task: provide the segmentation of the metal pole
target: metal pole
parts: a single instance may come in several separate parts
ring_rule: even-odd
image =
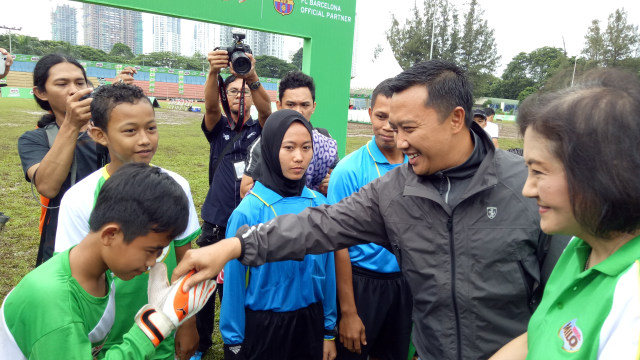
[[[9,53],[12,53],[12,47],[11,30],[13,30],[19,31],[23,28],[19,27],[9,27],[2,25],[0,25],[0,28],[8,30],[10,46]]]
[[[573,87],[575,75],[576,68],[577,62],[577,56],[574,61],[574,66],[572,78],[571,85],[571,87]]]
[[[429,59],[431,60],[432,59],[433,47],[434,40],[435,26],[435,14],[432,19],[432,33],[431,40],[430,55]]]

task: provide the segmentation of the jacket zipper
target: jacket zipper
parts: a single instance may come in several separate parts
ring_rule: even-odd
[[[455,256],[453,230],[453,224],[452,217],[449,217],[447,223],[447,227],[449,234],[449,238],[451,258],[451,292],[453,308],[454,308],[455,320],[457,345],[457,358],[461,360],[462,359],[461,350],[461,343],[460,324],[459,315],[456,297],[456,285]]]

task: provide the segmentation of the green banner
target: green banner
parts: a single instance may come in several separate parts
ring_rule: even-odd
[[[6,87],[2,87],[1,90],[0,89],[3,98],[22,98],[33,99],[33,89],[31,88],[26,88]]]
[[[204,22],[269,32],[304,38],[303,71],[313,77],[316,84],[316,97],[318,104],[312,119],[314,125],[327,128],[338,142],[341,155],[345,151],[347,108],[344,103],[349,96],[355,20],[356,0],[272,0],[230,1],[212,0],[168,1],[132,0],[79,0],[96,4],[105,5]],[[177,70],[157,68],[157,72],[177,73]],[[228,46],[231,44],[212,44],[216,46]],[[197,72],[192,72],[189,76],[194,76]],[[102,67],[110,66],[103,63]]]

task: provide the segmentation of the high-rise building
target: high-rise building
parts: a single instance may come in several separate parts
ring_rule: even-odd
[[[77,10],[66,4],[64,5],[58,5],[51,13],[52,39],[56,41],[64,41],[69,43],[72,45],[77,45],[77,21],[76,16]]]
[[[206,23],[198,22],[194,22],[194,30],[191,53],[189,55],[193,54],[197,52],[204,56],[205,56],[216,47],[221,45],[217,43],[219,38],[218,32],[220,27],[217,25]]]
[[[179,54],[181,50],[181,26],[180,19],[166,16],[154,15],[153,18],[153,52],[168,51]]]
[[[85,45],[100,49],[106,52],[110,52],[115,43],[123,43],[130,47],[133,53],[137,55],[142,53],[142,14],[139,12],[90,4],[84,4],[83,8],[84,16],[84,39]]]
[[[245,44],[249,45],[252,51],[255,56],[267,55],[279,58],[286,61],[290,61],[284,55],[284,36],[280,34],[276,34],[251,30],[242,29],[246,35],[244,42]],[[215,46],[222,46],[227,47],[231,45],[233,41],[232,32],[232,28],[227,26],[220,26],[219,44]]]

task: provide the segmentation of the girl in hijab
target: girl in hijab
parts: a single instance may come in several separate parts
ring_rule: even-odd
[[[235,259],[225,266],[225,295],[222,301],[220,320],[220,329],[224,343],[225,359],[334,359],[336,355],[334,339],[336,320],[336,296],[335,273],[333,253],[317,255],[306,255],[302,261],[284,261],[271,263],[256,267],[246,267]],[[262,131],[261,149],[262,153],[261,173],[253,188],[233,212],[227,225],[227,237],[234,236],[239,226],[264,223],[281,214],[298,213],[310,206],[316,206],[327,202],[323,195],[305,186],[305,173],[313,155],[312,126],[298,111],[285,109],[273,113],[268,119]]]

